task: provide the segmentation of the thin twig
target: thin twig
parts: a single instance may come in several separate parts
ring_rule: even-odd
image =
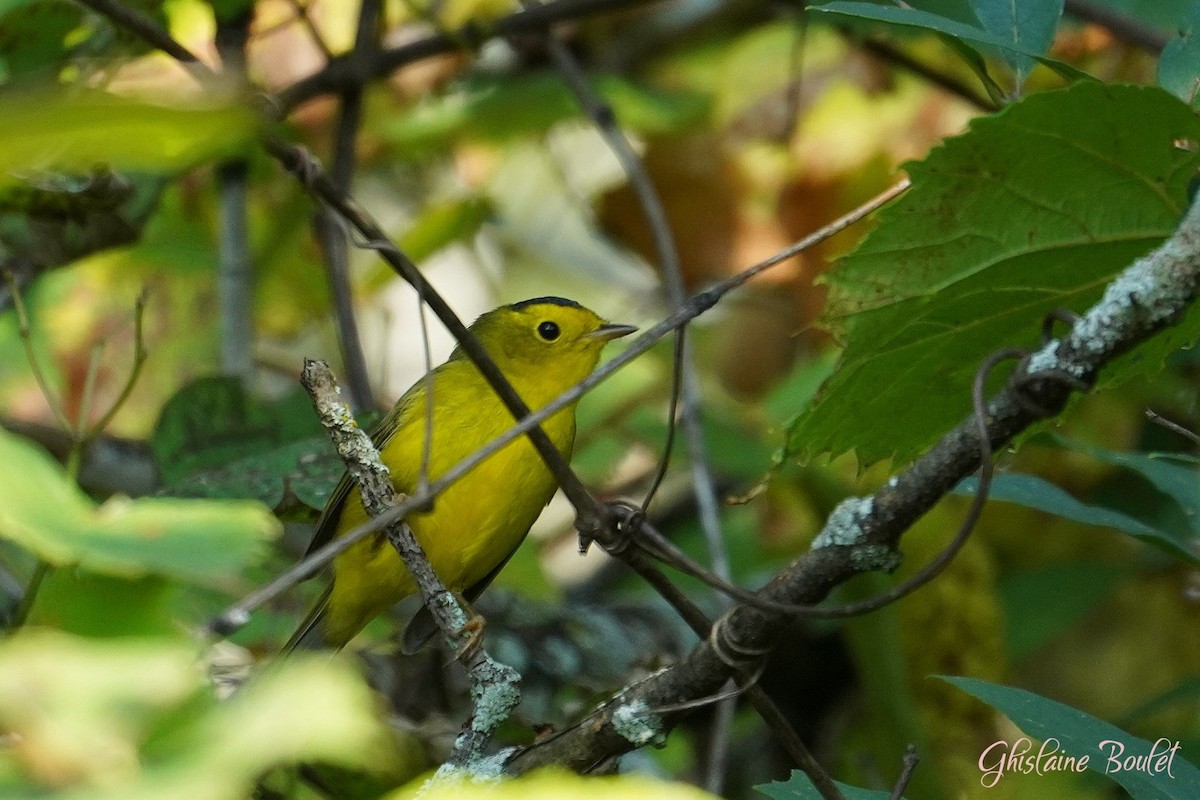
[[[102,340],[94,343],[90,351],[75,422],[71,430],[73,444],[68,459],[68,472],[74,481],[77,477],[77,471],[83,442],[86,434],[99,372],[106,342]]]
[[[1145,415],[1150,421],[1186,438],[1195,445],[1200,446],[1200,435],[1189,429],[1164,417],[1151,409],[1145,409]]]
[[[8,626],[6,633],[10,635],[25,624],[34,605],[37,595],[44,580],[54,569],[46,560],[39,559],[28,584],[25,589],[20,602],[14,614],[12,623]]]
[[[309,6],[300,0],[291,0],[290,4],[312,40],[327,61],[334,57],[334,53],[325,41],[321,33],[315,24],[309,12]],[[360,19],[363,12],[360,11]],[[368,4],[364,2],[364,7]]]
[[[134,324],[133,336],[134,340],[133,362],[126,380],[114,401],[105,413],[84,435],[83,447],[91,442],[95,437],[104,432],[115,416],[128,399],[136,384],[148,356],[144,335],[144,315],[149,297],[148,291],[143,288],[135,301],[133,320]]]
[[[942,73],[898,48],[877,39],[870,38],[860,39],[844,31],[846,36],[857,42],[868,52],[878,58],[906,70],[983,111],[992,112],[999,110],[1000,106],[989,97],[954,76]]]
[[[60,427],[65,431],[72,431],[73,427],[58,396],[52,391],[34,350],[30,325],[27,311],[14,275],[8,270],[3,270],[3,276],[8,286],[18,320],[18,332],[30,369],[42,395]]]
[[[686,328],[679,328],[673,335],[672,368],[667,414],[667,432],[655,471],[640,503],[642,513],[647,513],[649,508],[664,482],[668,474],[675,443],[679,413],[680,391],[683,381],[683,371],[686,354]]]
[[[903,800],[903,795],[920,760],[915,745],[909,744],[906,749],[902,762],[902,770],[889,796],[889,800]]]
[[[196,56],[174,39],[152,19],[140,11],[113,0],[79,0],[80,3],[109,19],[117,25],[136,34],[145,41],[178,61],[198,80],[202,82],[215,77],[215,73]]]
[[[651,713],[660,714],[676,713],[711,706],[716,706],[718,710],[729,706],[729,701],[738,698],[755,685],[760,678],[764,667],[761,663],[758,670],[744,684],[738,684],[731,679],[720,692],[707,696],[699,697],[673,703],[656,706],[650,709]]]
[[[1080,20],[1096,24],[1107,29],[1119,39],[1136,45],[1155,54],[1160,53],[1172,38],[1166,33],[1110,6],[1089,0],[1066,0],[1064,8],[1065,12]]]

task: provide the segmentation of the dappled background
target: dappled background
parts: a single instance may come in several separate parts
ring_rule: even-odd
[[[29,629],[0,649],[0,787],[27,795],[244,797],[257,780],[279,796],[378,796],[441,761],[470,708],[463,681],[443,650],[401,658],[394,639],[409,608],[371,624],[344,658],[289,663],[220,704],[193,665],[199,651],[222,693],[277,652],[320,588],[311,580],[256,612],[237,634],[213,646],[198,633],[211,617],[297,560],[341,468],[295,379],[305,356],[349,371],[312,195],[254,142],[266,127],[334,165],[347,86],[319,83],[330,57],[354,49],[359,5],[341,2],[132,2],[195,54],[231,74],[224,97],[105,17],[69,2],[19,3],[0,12],[1,251],[8,277],[0,333],[0,543],[5,619]],[[860,223],[754,279],[687,327],[728,566],[734,582],[755,589],[805,550],[839,500],[876,489],[970,411],[966,385],[986,352],[1037,341],[1039,316],[1058,304],[1083,312],[1115,272],[1172,232],[1196,169],[1200,122],[1167,92],[1112,84],[1155,84],[1159,52],[1192,3],[1102,3],[1143,27],[1135,35],[1078,10],[1052,29],[1050,57],[1101,79],[1081,84],[1047,66],[1017,70],[984,46],[990,87],[941,35],[783,4],[625,3],[568,14],[556,29],[632,142],[665,207],[689,294],[753,265],[889,187],[909,160],[916,185],[854,257],[834,266],[873,226]],[[1194,443],[1144,417],[1148,407],[1196,431],[1196,364],[1185,332],[1121,366],[1121,378],[998,457],[1004,471],[1030,477],[1002,484],[963,552],[934,583],[876,614],[843,622],[791,624],[760,680],[834,777],[858,786],[889,790],[910,742],[923,754],[910,797],[976,796],[982,748],[1021,735],[999,712],[931,675],[959,675],[1019,687],[1087,711],[1144,738],[1180,740],[1192,760],[1200,743]],[[651,229],[620,165],[547,56],[543,29],[489,39],[487,26],[518,11],[504,0],[382,4],[374,46],[396,50],[449,30],[448,43],[359,83],[361,115],[350,139],[353,194],[466,322],[495,305],[547,294],[572,297],[613,321],[649,326],[670,312]],[[691,649],[695,637],[637,576],[595,548],[581,558],[569,504],[557,497],[483,600],[489,650],[524,674],[522,705],[497,738],[525,744]],[[673,351],[668,340],[615,374],[581,402],[574,467],[601,498],[644,495],[667,442]],[[417,294],[347,227],[329,224],[349,244],[349,291],[367,382],[350,390],[364,419],[389,406],[426,368]],[[625,756],[621,769],[698,783],[725,797],[756,797],[752,786],[788,779],[792,765],[748,706],[726,716],[704,707],[662,744]],[[688,553],[711,562],[696,511],[688,452],[679,442],[649,517]],[[903,579],[941,551],[967,509],[966,497],[949,497],[903,537]],[[1109,797],[1111,784],[1063,775],[1012,775],[988,797]],[[1039,260],[1024,245],[1083,228],[1095,246],[1058,273],[1066,243]],[[240,107],[244,80],[274,95],[272,123]],[[960,201],[994,177],[1016,198],[1010,207]],[[895,580],[872,574],[838,589],[840,601],[866,598]],[[724,602],[699,581],[671,574],[714,617]],[[454,341],[429,314],[431,360],[443,361]],[[968,22],[972,3],[913,3]],[[1032,159],[1027,131],[1069,143]],[[304,784],[282,766],[303,760],[322,773]]]

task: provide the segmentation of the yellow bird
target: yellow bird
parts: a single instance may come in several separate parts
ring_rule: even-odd
[[[515,551],[558,486],[527,437],[521,435],[477,466],[439,495],[431,512],[408,515],[408,522],[439,577],[447,587],[472,601],[485,589]],[[605,343],[636,331],[633,326],[608,323],[576,302],[556,297],[540,297],[500,307],[481,316],[469,327],[532,411],[543,407],[594,371]],[[333,581],[283,649],[344,646],[373,618],[418,589],[401,558],[380,534],[363,539],[333,561]],[[432,373],[432,444],[427,465],[430,482],[514,425],[514,418],[460,347]],[[420,379],[401,398],[371,434],[398,492],[412,493],[418,485],[425,443],[427,378]],[[368,520],[352,478],[345,473],[320,516],[308,553]],[[563,456],[570,457],[575,435],[575,404],[570,404],[540,424]],[[405,652],[420,648],[437,630],[423,608],[404,633]]]

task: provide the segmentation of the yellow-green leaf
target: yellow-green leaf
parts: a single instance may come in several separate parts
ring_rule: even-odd
[[[98,573],[131,577],[154,573],[196,581],[212,581],[224,578],[262,557],[266,542],[278,534],[278,521],[257,502],[114,497],[98,507],[69,480],[60,466],[43,451],[11,433],[0,431],[0,537],[16,542],[55,566],[80,565]]]
[[[0,175],[41,171],[86,171],[101,163],[119,169],[170,171],[184,168],[213,157],[232,153],[254,133],[257,118],[247,106],[233,105],[199,108],[171,107],[94,91],[49,91],[12,93],[0,97]]]
[[[261,673],[223,702],[214,697],[193,642],[138,638],[93,641],[47,630],[28,629],[0,644],[0,725],[11,742],[0,754],[0,789],[7,796],[100,800],[157,800],[179,796],[195,800],[238,800],[252,795],[255,782],[273,767],[303,762],[320,762],[361,769],[392,750],[390,739],[376,715],[370,690],[347,661],[315,656],[296,656]]]

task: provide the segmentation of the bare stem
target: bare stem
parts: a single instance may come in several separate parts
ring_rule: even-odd
[[[18,319],[18,331],[30,369],[41,392],[57,422],[62,429],[69,432],[74,429],[57,395],[52,391],[33,346],[30,324],[25,305],[14,276],[6,269],[3,274],[9,289]]]
[[[134,347],[133,362],[128,376],[117,397],[103,416],[84,433],[84,446],[106,429],[120,409],[128,399],[137,382],[148,355],[144,337],[144,315],[149,295],[144,288],[135,302],[134,315]]]

